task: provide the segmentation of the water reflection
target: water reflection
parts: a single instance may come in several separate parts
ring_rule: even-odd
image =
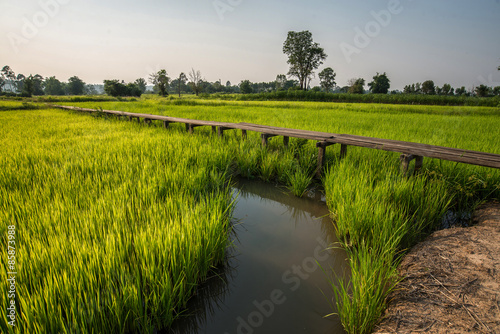
[[[171,333],[218,333],[222,334],[243,333],[344,333],[337,317],[323,317],[332,312],[330,305],[333,296],[328,281],[332,269],[340,277],[347,269],[345,253],[340,249],[332,249],[328,247],[337,241],[333,224],[328,216],[328,211],[325,203],[311,198],[298,198],[287,194],[278,188],[261,182],[240,180],[234,189],[238,196],[238,200],[234,215],[235,219],[233,245],[229,250],[226,263],[215,271],[209,280],[200,287],[196,297],[191,300],[188,309],[189,314],[176,324]],[[329,275],[325,274],[321,266]]]

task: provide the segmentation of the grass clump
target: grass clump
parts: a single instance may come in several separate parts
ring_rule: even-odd
[[[440,225],[441,218],[448,209],[453,198],[444,182],[422,175],[406,178],[399,173],[398,166],[378,152],[369,152],[362,158],[351,156],[346,158],[329,170],[324,179],[325,190],[328,205],[336,222],[337,232],[343,247],[347,250],[351,272],[351,282],[342,281],[339,287],[332,285],[336,296],[338,313],[344,326],[348,333],[370,333],[385,309],[386,297],[394,288],[398,281],[397,266],[404,251]]]

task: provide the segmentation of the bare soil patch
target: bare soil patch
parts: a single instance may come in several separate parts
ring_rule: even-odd
[[[500,333],[500,203],[492,202],[478,208],[473,217],[473,226],[464,228],[458,227],[435,232],[424,241],[416,245],[404,258],[399,268],[402,279],[396,291],[391,294],[388,308],[382,321],[375,329],[375,333]]]

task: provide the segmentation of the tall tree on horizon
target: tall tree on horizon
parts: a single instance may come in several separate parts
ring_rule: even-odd
[[[324,49],[320,47],[318,43],[313,42],[312,34],[308,31],[296,32],[290,30],[283,46],[283,51],[288,57],[287,63],[291,66],[287,75],[299,78],[300,89],[306,90],[309,82],[314,74],[314,70],[320,66],[327,57]]]
[[[195,71],[193,67],[189,73],[188,72],[189,80],[190,80],[189,84],[195,93],[197,97],[200,92],[202,87],[203,78],[202,80],[201,72],[199,70]]]
[[[166,69],[162,69],[157,72],[150,75],[150,82],[158,89],[160,97],[161,96],[167,96],[168,94],[167,90],[170,79],[168,76]]]
[[[369,83],[368,84],[369,87],[371,92],[377,94],[387,94],[389,90],[390,86],[390,81],[387,76],[385,72],[383,74],[379,74],[377,71],[377,74],[373,77],[373,81]]]
[[[1,73],[3,79],[5,84],[9,83],[8,87],[9,86],[11,92],[14,92],[15,90],[14,82],[16,81],[16,76],[14,72],[10,67],[10,66],[7,65],[2,68]],[[7,85],[5,85],[6,87],[7,89]]]
[[[433,81],[434,80],[427,80],[422,83],[422,93],[428,95],[435,95],[436,91],[435,90],[435,85]]]
[[[50,95],[63,95],[65,94],[64,89],[62,84],[55,76],[51,76],[51,77],[46,78],[44,82],[44,90],[45,94]]]
[[[186,84],[187,78],[187,77],[184,72],[182,72],[179,74],[178,81],[178,94],[180,98],[181,96],[181,86]]]
[[[240,88],[240,92],[243,94],[249,94],[253,92],[252,83],[248,80],[242,80],[239,86]]]
[[[85,82],[78,77],[77,76],[73,76],[68,79],[68,83],[67,87],[69,96],[70,95],[83,95],[85,91]]]
[[[490,90],[491,89],[487,86],[483,84],[480,84],[482,85],[476,87],[474,90],[474,91],[478,97],[485,97],[489,94]]]
[[[332,91],[336,84],[335,80],[336,74],[332,68],[328,67],[324,69],[319,73],[320,84],[323,90],[328,93],[328,92]]]
[[[135,80],[134,83],[140,90],[143,95],[146,91],[147,87],[147,83],[145,79],[143,78],[139,78]]]
[[[362,78],[356,78],[349,80],[348,84],[349,86],[348,92],[351,94],[364,94],[364,90],[365,80]]]

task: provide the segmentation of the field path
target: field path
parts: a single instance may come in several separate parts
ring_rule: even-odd
[[[385,318],[376,329],[377,333],[500,333],[500,203],[494,202],[482,206],[474,213],[473,226],[465,228],[453,228],[435,232],[411,250],[404,258],[399,269],[403,279],[394,293],[390,296],[391,300],[385,314]]]

